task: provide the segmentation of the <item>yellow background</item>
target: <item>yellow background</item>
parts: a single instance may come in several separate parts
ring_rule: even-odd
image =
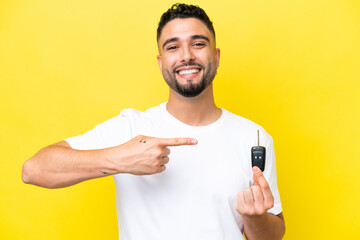
[[[49,1],[1,0],[0,5],[0,142],[1,149],[0,168],[0,239],[117,239],[117,226],[114,183],[111,177],[85,182],[65,189],[51,190],[23,184],[21,180],[22,163],[43,147],[66,138],[84,133],[95,125],[115,116],[124,108],[134,108],[144,110],[167,100],[168,91],[157,66],[156,29],[160,16],[174,2],[161,0],[144,1],[94,0]],[[214,22],[218,46],[221,50],[221,62],[215,82],[215,96],[217,105],[261,124],[274,137],[277,160],[278,180],[287,228],[284,240],[319,239],[360,239],[360,156],[359,152],[360,58],[360,2],[356,0],[251,0],[213,1],[204,0],[191,2],[204,8]]]

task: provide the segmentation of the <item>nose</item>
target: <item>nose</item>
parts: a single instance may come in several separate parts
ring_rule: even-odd
[[[181,62],[190,62],[195,60],[195,57],[190,47],[186,46],[187,47],[183,47],[182,52],[181,58]]]

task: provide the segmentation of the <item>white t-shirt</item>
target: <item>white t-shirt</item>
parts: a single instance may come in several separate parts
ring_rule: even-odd
[[[274,148],[272,139],[262,127],[244,118],[240,117],[222,109],[222,116],[216,121],[210,125],[197,127],[187,125],[174,118],[166,109],[166,102],[143,112],[131,109],[124,109],[120,115],[98,125],[92,130],[82,135],[67,139],[72,148],[81,150],[98,149],[119,145],[138,135],[150,136],[163,138],[182,137],[190,137],[198,139],[197,145],[171,147],[170,160],[164,172],[152,175],[139,176],[128,174],[120,174],[114,175],[117,192],[117,209],[119,229],[119,240],[232,240],[242,239],[243,225],[241,216],[235,209],[237,197],[237,193],[248,187],[252,178],[251,157],[251,147],[257,145],[257,130],[260,129],[260,145],[266,146],[266,160],[265,169],[263,173],[270,186],[275,202],[274,207],[267,212],[278,215],[282,210],[277,184]]]

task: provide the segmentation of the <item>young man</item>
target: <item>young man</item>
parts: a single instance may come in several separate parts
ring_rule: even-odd
[[[243,231],[249,240],[258,239],[281,239],[284,233],[284,223],[281,204],[277,187],[274,151],[272,138],[259,125],[217,107],[214,102],[212,83],[219,65],[220,50],[216,48],[214,30],[211,22],[205,12],[195,5],[176,4],[162,15],[157,32],[159,54],[157,58],[160,69],[169,87],[169,101],[144,112],[131,109],[124,109],[120,115],[101,124],[83,135],[71,138],[44,148],[26,162],[23,168],[23,178],[24,182],[50,188],[66,187],[90,179],[113,175],[116,184],[119,231],[120,239],[133,240],[210,239],[243,239]],[[263,174],[257,167],[251,168],[250,148],[257,143],[257,130],[260,130],[262,144],[266,147],[266,166]],[[254,185],[249,187],[249,180],[254,180]]]

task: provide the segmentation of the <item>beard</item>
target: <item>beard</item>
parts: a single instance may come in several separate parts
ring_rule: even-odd
[[[174,67],[172,73],[167,69],[163,69],[162,73],[165,80],[169,87],[181,95],[185,97],[193,97],[197,96],[207,88],[212,82],[217,72],[217,69],[214,62],[209,63],[206,70],[204,65],[198,63],[192,62],[184,64]],[[176,78],[176,69],[187,66],[196,66],[200,67],[203,72],[203,76],[199,83],[195,84],[192,81],[192,79],[188,80],[185,85],[180,85]]]

